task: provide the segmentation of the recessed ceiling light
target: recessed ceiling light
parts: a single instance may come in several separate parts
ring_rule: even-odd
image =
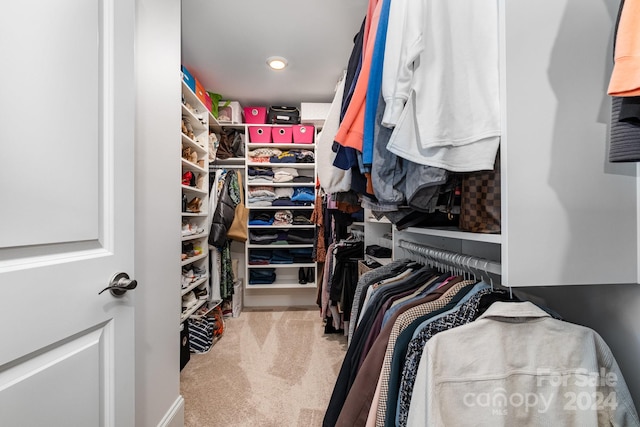
[[[281,57],[273,56],[275,57],[271,57],[267,58],[267,65],[274,70],[281,70],[285,68],[288,64],[287,60],[285,58]]]

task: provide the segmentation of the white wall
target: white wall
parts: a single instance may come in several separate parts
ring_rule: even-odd
[[[136,0],[137,22],[136,49],[136,187],[136,240],[136,277],[140,284],[136,291],[136,426],[183,425],[183,401],[180,395],[179,360],[180,272],[180,163],[179,159],[180,115],[180,0]]]

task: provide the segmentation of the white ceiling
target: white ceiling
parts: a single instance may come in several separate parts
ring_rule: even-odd
[[[368,0],[182,0],[182,62],[207,90],[223,95],[224,99],[240,101],[243,106],[254,105],[297,105],[301,102],[331,102],[336,84],[347,64],[353,45],[353,39],[359,29],[366,12]],[[272,71],[266,64],[266,59],[271,56],[282,56],[288,59],[288,67],[281,71]]]

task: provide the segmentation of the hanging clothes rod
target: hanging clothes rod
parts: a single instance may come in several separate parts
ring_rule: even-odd
[[[455,270],[460,270],[475,275],[489,274],[501,276],[501,263],[469,255],[458,253],[400,239],[399,242],[399,247],[404,249],[417,256],[416,262],[423,261],[431,265],[442,265]]]

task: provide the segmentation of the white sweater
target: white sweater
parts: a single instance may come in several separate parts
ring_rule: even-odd
[[[493,168],[500,135],[498,11],[497,0],[394,0],[391,5],[383,71],[382,91],[386,104],[382,125],[395,129],[387,148],[396,154],[418,163],[439,167],[454,171],[468,171]],[[406,102],[413,96],[414,104]]]

